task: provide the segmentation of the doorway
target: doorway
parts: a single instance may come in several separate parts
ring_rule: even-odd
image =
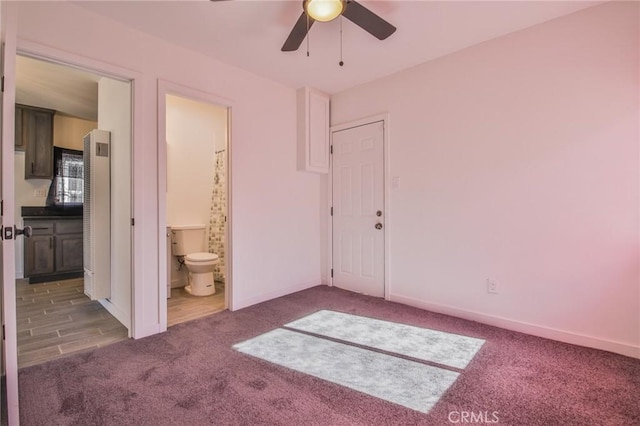
[[[164,108],[159,111],[164,120],[159,120],[159,134],[164,134],[166,143],[166,189],[165,193],[166,216],[166,299],[167,304],[166,321],[168,327],[216,313],[227,309],[231,287],[228,272],[229,259],[228,241],[229,107],[206,98],[201,94],[195,97],[178,89],[159,93],[159,98],[164,100]],[[194,264],[196,257],[211,259],[204,261],[208,265],[203,269],[203,263]],[[189,239],[189,243],[181,244]]]
[[[332,196],[332,268],[331,272],[333,285],[352,291],[379,297],[385,297],[385,221],[386,217],[385,198],[385,163],[384,159],[385,143],[384,120],[359,124],[355,123],[332,129],[332,174],[331,178]]]
[[[16,58],[16,103],[21,105],[16,110],[16,146],[14,152],[14,215],[17,227],[32,225],[34,236],[41,244],[32,244],[34,240],[16,239],[16,295],[18,366],[24,367],[129,338],[131,322],[131,230],[129,224],[131,213],[131,90],[129,81],[118,80],[63,64],[19,54]],[[69,167],[58,163],[65,155],[78,154],[82,160],[83,136],[96,127],[110,131],[111,163],[112,171],[107,179],[111,180],[109,221],[111,231],[108,237],[111,286],[109,298],[92,301],[85,295],[82,255],[83,238],[81,194],[76,194],[82,186],[82,174],[73,163]],[[29,176],[27,165],[28,148],[21,144],[24,135],[35,131],[50,147],[54,156],[42,158],[43,166],[52,166],[51,176]],[[48,127],[25,121],[35,110]],[[61,177],[68,167],[73,173]]]

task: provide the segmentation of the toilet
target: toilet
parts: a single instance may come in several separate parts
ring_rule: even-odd
[[[194,296],[207,296],[215,293],[215,289],[213,271],[215,266],[219,261],[218,255],[211,253],[205,252],[205,225],[191,225],[187,226],[171,226],[171,250],[173,255],[177,257],[180,264],[186,266],[188,273],[188,283],[185,287],[185,291]]]

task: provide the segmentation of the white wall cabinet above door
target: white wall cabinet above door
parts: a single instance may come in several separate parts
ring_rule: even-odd
[[[330,147],[330,124],[329,95],[308,87],[304,87],[297,90],[298,144],[298,170],[322,173],[328,173],[329,169]]]

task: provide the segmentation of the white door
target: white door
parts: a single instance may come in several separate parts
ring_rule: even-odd
[[[9,425],[19,425],[18,406],[18,378],[17,355],[15,258],[14,207],[14,154],[15,76],[16,36],[15,20],[16,16],[6,7],[2,7],[2,73],[4,80],[4,90],[2,94],[2,110],[1,137],[2,141],[1,182],[3,206],[2,224],[3,228],[2,257],[2,300],[3,324],[5,328],[4,353],[4,363],[6,374],[8,418]]]
[[[383,140],[384,130],[382,121],[338,131],[332,133],[333,154],[332,159],[333,233],[333,285],[349,290],[378,297],[384,297],[384,177]]]

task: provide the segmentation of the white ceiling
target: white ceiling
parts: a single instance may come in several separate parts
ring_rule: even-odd
[[[310,32],[310,56],[306,57],[306,41],[297,52],[280,52],[281,47],[302,11],[301,0],[280,1],[262,0],[200,1],[87,1],[75,2],[80,6],[147,33],[294,88],[312,86],[332,94],[502,35],[598,4],[603,1],[398,1],[359,1],[397,27],[397,31],[386,40],[380,41],[345,19],[343,25],[344,67],[340,67],[340,22],[315,23]],[[64,114],[91,120],[97,120],[97,82],[100,76],[56,64],[20,57],[17,61],[16,100],[20,103],[53,109]]]
[[[131,27],[235,66],[295,88],[308,85],[332,94],[476,44],[601,3],[602,1],[406,1],[399,0],[385,1],[360,0],[360,3],[396,26],[398,30],[386,40],[380,41],[346,19],[343,19],[343,52],[344,68],[338,65],[340,58],[340,19],[327,23],[315,23],[310,32],[310,56],[306,57],[306,40],[297,52],[280,52],[281,47],[302,11],[302,1],[241,0],[215,1],[200,0],[196,1],[80,1],[78,5]]]

